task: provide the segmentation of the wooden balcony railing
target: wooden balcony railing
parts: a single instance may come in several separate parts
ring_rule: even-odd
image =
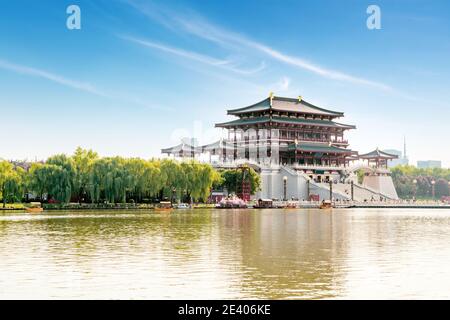
[[[331,141],[333,143],[337,143],[348,144],[348,140],[340,139],[335,139],[329,140],[331,139],[310,138],[304,138],[306,137],[298,138],[294,138],[284,135],[280,135],[280,139],[287,139],[292,140],[297,139],[300,143],[301,141],[314,142],[321,142],[326,143]]]
[[[261,137],[252,136],[250,137],[245,137],[241,139],[231,140],[230,143],[238,142],[239,143],[244,143],[260,141],[269,140],[275,140],[277,139],[287,141],[294,141],[296,138],[289,137],[285,135],[281,135],[278,137],[265,137],[267,138]],[[341,144],[348,144],[348,140],[340,139],[335,139],[331,140],[327,139],[311,138],[298,138],[296,139],[300,142],[316,142],[327,143],[331,141],[332,143]]]

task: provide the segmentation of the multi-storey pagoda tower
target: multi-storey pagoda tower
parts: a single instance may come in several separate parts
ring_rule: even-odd
[[[233,142],[235,146],[244,147],[246,151],[243,157],[249,160],[252,146],[256,146],[256,161],[261,163],[266,156],[273,158],[275,149],[278,153],[276,161],[281,164],[287,164],[329,166],[346,166],[350,160],[354,160],[354,156],[357,152],[348,149],[349,143],[344,137],[345,130],[355,129],[355,126],[340,123],[335,120],[344,116],[343,112],[333,111],[316,106],[298,97],[297,99],[275,96],[271,93],[268,98],[249,106],[237,109],[228,110],[228,114],[239,118],[235,120],[216,124],[216,127],[228,129],[228,141]],[[239,158],[236,151],[233,159]],[[262,145],[266,146],[261,154]]]

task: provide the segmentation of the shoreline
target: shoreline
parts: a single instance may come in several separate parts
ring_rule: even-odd
[[[355,205],[341,206],[337,206],[329,209],[402,209],[450,209],[450,205],[434,205],[426,204],[422,205],[400,204],[385,204],[387,205],[379,204],[353,204]],[[154,211],[155,207],[100,207],[96,208],[90,207],[73,207],[61,208],[54,207],[50,208],[44,208],[44,211],[90,211],[123,210]],[[204,207],[195,207],[188,210],[205,209],[214,209],[221,210],[225,209],[234,210],[258,210],[273,209],[271,210],[280,209],[289,210],[312,209],[320,209],[319,205],[311,204],[312,205],[302,206],[295,208],[285,208],[281,207],[267,208],[254,208],[250,207],[246,208],[226,208]],[[9,212],[26,211],[26,208],[0,208],[0,212]],[[183,211],[183,209],[178,209],[174,208],[174,211]],[[329,210],[328,208],[323,210]]]
[[[450,205],[413,205],[407,204],[403,205],[399,204],[400,205],[355,205],[349,208],[391,208],[395,209],[399,208],[399,209],[403,208],[414,209],[450,209]]]

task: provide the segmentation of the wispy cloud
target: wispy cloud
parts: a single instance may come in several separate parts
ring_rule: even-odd
[[[250,75],[261,71],[265,68],[265,64],[263,61],[258,67],[251,69],[247,69],[241,68],[236,65],[236,62],[228,59],[225,60],[216,58],[201,54],[195,52],[169,46],[164,44],[158,43],[145,39],[146,40],[133,37],[119,35],[119,37],[125,40],[130,41],[149,48],[156,49],[162,51],[181,57],[196,61],[205,64],[213,66],[222,68],[233,72],[246,75]]]
[[[108,95],[98,90],[93,86],[91,84],[74,80],[43,70],[27,66],[17,64],[6,61],[0,59],[0,68],[14,72],[20,74],[32,76],[41,78],[75,89],[87,92],[93,94],[105,97]]]
[[[243,46],[265,55],[275,60],[306,71],[311,72],[322,77],[335,80],[374,87],[382,90],[389,91],[394,90],[389,86],[380,82],[356,76],[343,72],[327,68],[306,60],[301,57],[290,55],[259,42],[250,39],[240,34],[229,31],[212,24],[196,13],[191,11],[188,15],[181,15],[178,11],[176,12],[151,4],[151,10],[149,10],[148,3],[138,3],[135,1],[128,2],[146,16],[168,28],[177,32],[181,31],[215,43],[224,47],[241,50]]]
[[[148,103],[139,98],[135,97],[125,96],[119,93],[109,94],[101,91],[91,84],[70,79],[57,74],[40,69],[14,63],[1,59],[0,60],[0,69],[7,70],[19,74],[26,75],[43,79],[74,89],[82,91],[112,100],[120,100],[132,104],[138,105],[145,108],[152,109],[172,109],[151,103]]]
[[[266,45],[249,39],[241,35],[224,30],[201,19],[188,20],[178,16],[173,19],[188,32],[202,38],[216,43],[222,45],[236,45],[245,46],[258,51],[276,60],[287,64],[316,74],[326,78],[376,87],[380,89],[390,91],[391,87],[382,83],[355,76],[342,72],[326,68],[296,56],[291,56]]]
[[[390,91],[393,89],[391,87],[382,83],[354,76],[341,72],[325,68],[307,61],[301,58],[287,55],[271,48],[257,43],[252,43],[251,45],[275,59],[288,64],[314,73],[326,78],[343,81],[375,87],[383,90]]]
[[[132,37],[124,36],[118,36],[121,38],[141,45],[147,47],[160,50],[166,52],[182,57],[186,58],[210,65],[217,66],[228,64],[230,62],[227,60],[223,60],[217,59],[190,51],[183,50],[178,48],[171,47],[158,43],[147,40],[144,40]]]

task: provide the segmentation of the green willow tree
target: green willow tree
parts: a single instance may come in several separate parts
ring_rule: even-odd
[[[62,167],[54,164],[48,163],[43,164],[37,163],[32,165],[29,172],[28,189],[37,195],[42,200],[46,194],[48,199],[51,198],[64,203],[70,201],[72,186],[71,178],[72,174]]]
[[[165,181],[162,176],[161,172],[161,168],[160,161],[156,160],[151,160],[146,163],[145,168],[144,174],[141,178],[143,182],[142,183],[144,187],[144,192],[147,197],[154,196],[164,187]]]
[[[47,165],[49,165],[50,173],[50,188],[49,192],[52,197],[56,200],[60,202],[66,203],[70,201],[74,188],[74,184],[76,172],[73,159],[63,154],[59,154],[49,158],[46,162]]]
[[[95,162],[99,158],[97,153],[91,150],[85,150],[80,147],[78,147],[72,157],[74,169],[74,174],[72,183],[74,196],[80,204],[83,200],[84,201],[89,191],[89,184],[91,179],[92,169]]]
[[[19,202],[23,196],[25,171],[21,168],[15,168],[10,162],[4,161],[0,161],[0,198],[2,199],[3,207],[4,208],[6,207],[6,203],[10,203]]]
[[[206,201],[209,195],[213,185],[221,181],[221,177],[219,173],[213,169],[210,165],[204,164],[199,163],[195,161],[190,161],[188,162],[182,162],[180,166],[181,167],[182,175],[185,178],[181,181],[184,183],[183,189],[185,193],[189,200],[201,200]]]
[[[44,195],[49,193],[51,185],[50,177],[51,175],[51,170],[49,169],[49,165],[44,164],[40,163],[33,163],[28,173],[27,177],[27,181],[28,189],[35,194],[42,200],[44,197]]]
[[[102,196],[107,203],[125,203],[127,194],[132,188],[132,177],[128,175],[126,168],[126,160],[119,157],[112,158],[104,158],[99,160],[94,163],[89,186],[90,186],[90,191],[92,202],[99,202]]]
[[[164,195],[173,201],[175,196],[182,198],[184,187],[186,186],[184,173],[181,169],[181,164],[175,161],[168,159],[163,159],[160,164],[161,176],[163,183],[163,187],[160,193],[160,198],[164,198]]]

